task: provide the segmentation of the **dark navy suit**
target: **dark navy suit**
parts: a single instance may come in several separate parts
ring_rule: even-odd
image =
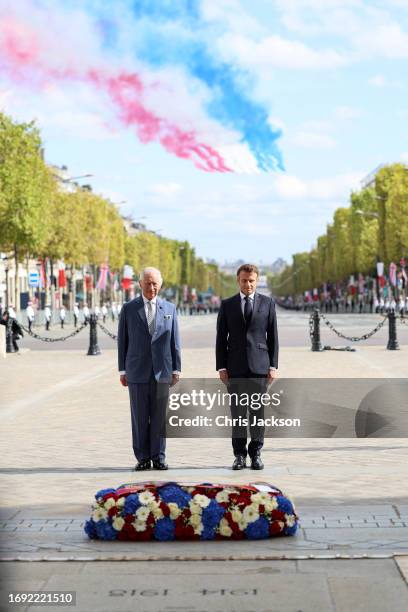
[[[242,310],[240,293],[232,297],[222,301],[217,322],[216,351],[216,370],[226,369],[229,376],[228,390],[230,394],[255,393],[265,393],[267,388],[267,377],[270,367],[278,368],[278,352],[279,348],[275,307],[274,301],[269,297],[255,292],[251,318],[249,323],[245,321]],[[232,434],[232,443],[235,456],[240,455],[246,456],[247,430],[243,427],[233,427]],[[263,445],[264,427],[250,427],[251,441],[248,447],[248,454],[252,457],[258,454]],[[239,405],[234,401],[231,406],[231,412],[232,418],[249,418],[250,422],[255,414],[260,420],[264,418],[263,406],[255,412]]]
[[[118,336],[118,361],[119,371],[125,371],[128,384],[131,405],[133,448],[137,460],[157,459],[165,460],[165,418],[172,372],[181,370],[180,342],[177,317],[175,305],[157,297],[154,335],[150,336],[145,312],[143,298],[139,297],[125,304],[120,313]]]

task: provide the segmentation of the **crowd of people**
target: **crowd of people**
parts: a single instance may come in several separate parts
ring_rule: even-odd
[[[310,299],[300,296],[292,297],[294,296],[281,297],[276,299],[277,303],[284,308],[293,310],[304,311],[310,311],[317,307],[323,312],[348,313],[373,313],[386,314],[392,311],[402,317],[408,316],[408,294],[405,298],[402,294],[398,299],[393,296],[362,295],[342,295],[334,297],[328,296],[320,296],[316,294]]]

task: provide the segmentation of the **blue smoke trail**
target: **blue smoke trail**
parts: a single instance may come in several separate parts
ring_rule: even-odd
[[[200,0],[124,0],[126,6],[130,7],[133,15],[140,28],[135,28],[135,51],[139,57],[152,66],[180,65],[194,77],[204,83],[214,93],[214,99],[205,106],[209,115],[227,127],[233,129],[241,134],[241,142],[246,143],[256,160],[259,168],[265,171],[285,168],[277,143],[282,131],[271,127],[268,121],[268,111],[260,104],[250,99],[243,90],[243,83],[248,84],[248,76],[228,64],[219,62],[210,51],[212,32],[200,17]],[[105,18],[103,25],[106,35],[104,41],[106,46],[115,47],[114,23],[109,25]],[[172,28],[172,24],[183,27],[184,32],[177,28],[177,34]]]

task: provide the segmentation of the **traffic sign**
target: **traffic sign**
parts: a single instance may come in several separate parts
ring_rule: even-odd
[[[38,287],[39,283],[39,273],[36,271],[31,271],[33,272],[29,272],[29,286],[34,287]]]

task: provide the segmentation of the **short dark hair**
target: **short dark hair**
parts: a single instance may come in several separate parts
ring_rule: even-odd
[[[257,266],[253,264],[243,264],[238,268],[237,273],[237,277],[239,277],[240,273],[243,272],[252,273],[252,272],[256,273],[257,276],[259,276],[259,271]]]

